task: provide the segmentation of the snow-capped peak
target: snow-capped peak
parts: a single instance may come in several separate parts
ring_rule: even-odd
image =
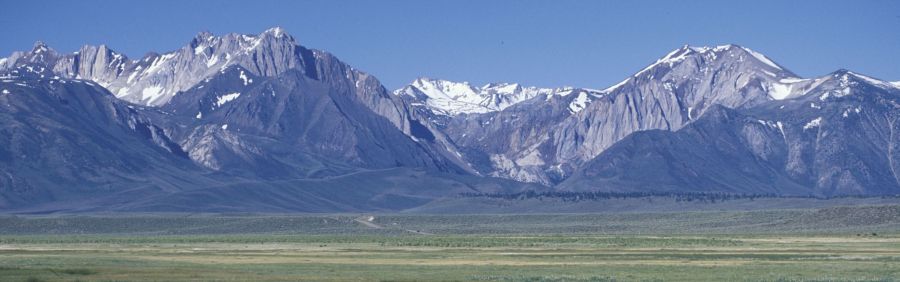
[[[685,45],[683,48],[688,48],[698,53],[704,53],[709,51],[718,52],[727,51],[731,49],[732,48],[736,47],[740,48],[739,46],[732,44],[728,44],[726,45],[721,45],[713,47],[703,46],[697,47]]]
[[[738,73],[759,79],[772,99],[783,99],[791,95],[793,80],[800,80],[798,76],[783,68],[767,57],[751,49],[733,44],[713,46],[694,46],[686,45],[671,51],[651,64],[624,80],[601,91],[601,93],[609,94],[615,92],[619,92],[627,85],[634,85],[646,83],[656,84],[666,91],[671,91],[683,83],[696,83],[691,81],[722,79],[717,74],[724,72],[731,74]],[[743,79],[734,86],[736,90],[748,87],[750,79]]]
[[[770,97],[776,100],[781,100],[804,96],[811,93],[818,93],[820,100],[825,101],[830,98],[837,98],[853,94],[855,90],[861,83],[884,89],[899,89],[900,85],[890,82],[881,80],[847,70],[841,69],[827,75],[813,79],[791,78],[783,78],[768,85]],[[821,92],[815,90],[820,86],[824,84],[829,84],[828,90]]]
[[[199,32],[195,37],[195,41],[199,42],[210,41],[216,38],[216,36],[210,32],[208,31],[201,31],[203,32]]]
[[[764,55],[751,49],[745,47],[741,47],[743,50],[749,53],[755,58],[761,62],[771,67],[779,70],[783,70],[784,69],[775,63],[770,59]]]
[[[778,70],[782,70],[784,69],[766,56],[749,48],[741,46],[734,44],[728,44],[726,45],[721,45],[713,47],[709,47],[705,46],[701,47],[692,47],[688,46],[687,48],[689,48],[700,54],[704,54],[708,52],[721,53],[725,51],[729,51],[736,48],[741,50],[749,54],[759,61],[767,65],[768,66]]]
[[[189,44],[177,50],[159,55],[152,54],[121,67],[121,71],[116,72],[114,77],[100,77],[90,74],[83,78],[96,81],[106,87],[119,98],[136,103],[154,106],[163,105],[179,92],[187,90],[202,81],[217,74],[224,73],[232,67],[238,66],[248,71],[246,75],[239,76],[245,86],[252,82],[247,75],[257,76],[273,76],[302,64],[302,58],[293,50],[301,48],[281,27],[275,27],[254,35],[232,33],[219,36],[206,32],[199,32]]]
[[[883,88],[896,88],[899,86],[894,82],[890,82],[874,78],[864,75],[850,71],[846,71],[847,75],[850,75],[862,80],[872,85]]]
[[[208,32],[199,32],[188,45],[174,51],[162,54],[151,53],[140,60],[128,60],[124,55],[115,52],[105,46],[85,46],[75,53],[63,55],[58,55],[42,42],[37,42],[30,53],[18,52],[0,64],[0,72],[25,65],[31,69],[51,71],[63,77],[91,80],[103,86],[120,98],[135,103],[154,106],[163,105],[179,92],[187,90],[206,78],[226,71],[229,67],[240,66],[254,76],[272,76],[304,64],[305,59],[294,50],[303,49],[279,26],[255,35],[237,34],[233,33],[220,36],[216,36]],[[242,76],[245,85],[253,82]],[[95,64],[86,68],[78,68],[84,64]]]
[[[862,83],[885,89],[895,89],[900,88],[900,86],[891,82],[881,80],[847,70],[841,69],[827,75],[813,79],[791,78],[783,78],[775,82],[769,84],[769,92],[771,97],[776,100],[780,100],[804,96],[812,92],[819,86],[828,83],[835,85],[829,90],[821,94],[820,99],[824,101],[828,98],[833,98],[846,96],[853,93],[855,88]]]
[[[274,36],[276,38],[282,38],[286,34],[283,28],[279,26],[277,26],[266,30],[264,33],[265,34],[270,34]]]
[[[394,91],[395,95],[409,97],[414,105],[424,105],[436,113],[444,115],[452,115],[476,113],[483,113],[502,110],[517,103],[530,99],[539,95],[550,95],[561,91],[554,89],[531,87],[524,87],[516,83],[490,83],[481,87],[473,86],[467,82],[456,82],[422,77],[417,79],[403,88]]]
[[[479,101],[478,94],[479,90],[471,85],[467,82],[456,82],[444,80],[437,80],[423,77],[415,80],[410,86],[415,87],[428,97],[436,99],[448,99],[472,103],[476,103]]]
[[[485,91],[500,93],[507,93],[505,94],[520,92],[522,88],[520,84],[516,83],[490,83],[481,87],[482,90]]]
[[[685,45],[668,53],[664,56],[635,74],[634,77],[639,76],[657,67],[661,66],[672,68],[677,64],[684,61],[689,58],[702,56],[713,62],[717,59],[727,57],[736,58],[739,62],[744,62],[746,58],[741,55],[748,55],[765,66],[764,70],[772,74],[772,76],[779,76],[775,72],[789,76],[793,76],[766,56],[751,49],[733,44],[729,44],[711,47],[707,46],[693,46]]]
[[[50,51],[49,47],[42,41],[36,41],[32,49],[32,53],[39,54],[41,53]]]
[[[601,92],[605,93],[609,93],[615,90],[628,83],[632,78],[633,77],[629,77],[624,80],[620,82],[601,91]]]

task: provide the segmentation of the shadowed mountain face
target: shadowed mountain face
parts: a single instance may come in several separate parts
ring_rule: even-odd
[[[0,118],[3,122],[0,156],[0,209],[19,212],[170,211],[315,212],[398,210],[417,206],[435,199],[467,192],[492,193],[516,192],[527,186],[517,182],[441,172],[439,167],[414,163],[413,155],[426,152],[382,118],[362,121],[345,120],[340,122],[361,124],[355,146],[372,146],[361,141],[368,133],[385,139],[404,137],[408,152],[394,151],[378,156],[396,162],[409,161],[408,167],[378,162],[378,158],[358,157],[356,163],[341,161],[340,156],[330,156],[324,151],[305,152],[297,147],[306,146],[287,142],[330,142],[303,135],[302,130],[313,131],[316,124],[295,129],[268,131],[278,125],[260,126],[242,124],[224,114],[219,118],[213,110],[206,121],[193,117],[182,117],[167,111],[128,104],[116,98],[101,87],[89,81],[30,77],[0,80]],[[197,162],[198,149],[208,163]],[[247,94],[270,98],[271,92]],[[205,130],[211,132],[201,137],[194,137]],[[366,154],[380,153],[371,148]]]
[[[392,96],[358,97],[345,85],[330,85],[327,81],[317,80],[298,71],[287,71],[275,77],[259,77],[250,75],[242,67],[228,68],[222,73],[175,97],[160,109],[167,114],[167,127],[191,158],[208,169],[253,172],[260,176],[310,177],[350,173],[355,168],[377,169],[401,166],[452,172],[463,170],[441,155],[441,148],[434,146],[437,138],[430,130],[408,114],[399,114]],[[391,118],[408,127],[408,135],[394,125],[389,118],[378,114],[370,106],[376,104],[375,108],[394,106]],[[377,81],[360,78],[361,83],[348,85],[354,87],[380,87]],[[318,61],[322,67],[334,62]]]
[[[0,150],[0,208],[32,211],[69,210],[363,211],[404,209],[463,192],[502,192],[541,189],[631,191],[704,191],[828,196],[890,194],[899,192],[897,154],[898,85],[842,70],[813,80],[800,78],[759,53],[736,45],[678,48],[617,85],[601,90],[578,88],[539,88],[500,83],[476,87],[467,84],[423,78],[391,93],[370,75],[349,66],[328,53],[303,47],[278,27],[256,35],[202,33],[178,50],[132,60],[104,46],[86,46],[74,54],[61,54],[38,42],[30,52],[19,52],[0,60],[0,129],[4,134]]]
[[[0,206],[6,207],[119,193],[128,190],[138,191],[148,188],[164,191],[179,190],[181,186],[208,185],[216,182],[205,178],[201,170],[196,168],[178,144],[169,138],[163,130],[155,125],[136,108],[120,101],[96,84],[79,80],[21,78],[0,81],[0,118],[3,126],[0,144]]]
[[[92,170],[92,164],[61,158],[56,158],[28,165],[10,160],[2,165],[11,167],[3,188],[27,190],[33,195],[4,194],[10,208],[39,203],[83,199],[102,189],[117,191],[132,188],[143,181],[164,195],[200,189],[225,193],[229,189],[210,189],[234,182],[248,183],[248,187],[286,187],[283,183],[299,180],[322,180],[323,187],[329,187],[331,179],[364,172],[375,182],[380,177],[397,177],[370,172],[403,167],[426,172],[425,178],[446,178],[440,175],[468,174],[471,170],[454,152],[454,145],[426,119],[413,112],[403,100],[389,94],[376,79],[341,62],[328,53],[307,49],[295,44],[290,36],[275,29],[254,36],[227,35],[220,38],[203,33],[189,44],[198,51],[203,45],[233,60],[209,72],[198,73],[191,70],[212,68],[207,61],[185,60],[171,65],[145,60],[130,61],[105,47],[87,47],[75,54],[61,55],[40,43],[29,53],[20,52],[0,62],[4,84],[13,95],[6,97],[21,109],[5,108],[3,114],[9,115],[2,129],[14,132],[27,129],[27,139],[9,135],[16,143],[6,147],[8,156],[22,155],[21,149],[43,155],[70,156],[57,150],[76,151],[79,145],[92,145],[94,150],[84,150],[72,157],[96,162],[100,168]],[[114,96],[106,89],[131,89],[140,93],[157,86],[144,86],[140,78],[160,80],[163,89],[180,89],[173,93],[162,91],[156,99],[131,99],[131,94]],[[465,184],[463,190],[436,185],[438,192],[426,191],[412,197],[454,194],[478,189],[482,184]],[[95,106],[84,103],[70,103],[68,99],[45,100],[49,94],[104,101],[111,105]],[[74,144],[64,146],[31,144],[33,140],[74,132],[58,138]],[[253,41],[256,49],[228,49],[229,40]],[[366,209],[367,204],[341,202],[321,193],[322,201],[335,201],[334,208],[359,205],[359,209]],[[186,53],[184,48],[159,57],[191,58],[202,53]],[[35,120],[59,123],[55,128],[28,128]],[[374,196],[397,187],[383,185],[364,189]],[[55,195],[66,188],[83,189],[68,198]],[[58,85],[88,85],[91,89],[75,89]],[[120,161],[130,174],[103,167],[120,167]],[[132,121],[121,121],[121,112],[130,113]],[[104,115],[97,108],[121,108]],[[31,100],[39,98],[47,105],[43,108]],[[116,122],[125,128],[100,126]],[[132,197],[116,197],[124,204]],[[99,50],[89,57],[85,49]],[[27,174],[13,169],[32,169]],[[123,136],[119,140],[110,140],[110,136]],[[328,211],[327,206],[310,209]],[[330,191],[335,196],[346,191]],[[160,198],[146,194],[145,199]],[[194,205],[204,202],[193,198]],[[154,170],[171,171],[168,175]],[[253,210],[245,206],[236,210]],[[57,182],[56,177],[70,182]],[[80,114],[91,118],[79,119]]]

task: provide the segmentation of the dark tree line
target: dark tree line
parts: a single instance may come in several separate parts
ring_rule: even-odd
[[[589,201],[616,199],[628,199],[658,197],[672,198],[677,202],[694,202],[711,203],[734,200],[753,200],[761,198],[794,198],[825,199],[845,197],[862,197],[856,196],[818,197],[813,195],[801,196],[790,196],[774,194],[758,194],[736,193],[712,192],[616,192],[594,191],[585,192],[563,191],[540,191],[529,190],[524,192],[512,193],[477,193],[469,192],[460,194],[461,197],[472,198],[488,198],[509,200],[544,199],[557,199],[566,202]],[[900,197],[900,195],[886,195],[881,197]]]

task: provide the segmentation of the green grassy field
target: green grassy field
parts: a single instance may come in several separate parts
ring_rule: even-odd
[[[900,214],[895,206],[816,210],[789,210],[745,212],[547,215],[321,215],[237,216],[203,215],[36,216],[0,217],[0,281],[896,281],[900,274]]]
[[[891,235],[869,236],[741,236],[737,235],[671,236],[495,236],[479,235],[339,236],[317,235],[188,236],[140,237],[78,236],[0,237],[0,281],[166,281],[183,280],[206,281],[297,281],[561,281],[892,281],[900,276],[900,237]]]

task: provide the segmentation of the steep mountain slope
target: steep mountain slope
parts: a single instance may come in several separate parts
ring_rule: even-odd
[[[360,165],[375,167],[383,164],[348,164],[331,155],[303,155],[293,147],[303,144],[280,144],[288,148],[270,148],[271,144],[294,139],[312,143],[316,138],[298,135],[300,131],[319,132],[318,125],[286,129],[283,134],[272,137],[253,131],[257,124],[240,124],[248,119],[228,117],[247,113],[238,109],[252,108],[255,101],[235,100],[223,103],[243,106],[208,112],[206,124],[181,132],[162,128],[180,121],[183,117],[160,109],[127,104],[93,82],[58,78],[41,78],[37,73],[23,76],[0,76],[0,176],[0,210],[31,213],[125,211],[163,211],[322,212],[396,210],[417,206],[431,201],[465,192],[501,193],[522,191],[523,184],[511,181],[440,172],[423,164],[419,167],[395,167],[394,163],[384,164],[385,169],[366,169]],[[401,158],[415,156],[412,152],[425,150],[405,137],[386,120],[357,121],[332,118],[336,114],[325,111],[317,118],[358,125],[356,134],[376,134],[379,140],[406,144],[383,149],[402,148],[410,152],[394,151],[383,153],[384,161],[416,161]],[[215,129],[208,137],[184,139],[213,151],[224,150],[230,154],[212,154],[212,168],[200,166],[191,161],[197,147],[188,144],[181,146],[168,133],[190,134],[209,128]],[[308,97],[322,102],[313,105],[332,105],[329,96],[323,94]],[[292,102],[281,106],[287,111],[303,110],[291,108],[309,104]],[[271,97],[271,92],[247,92],[248,97]],[[365,148],[365,154],[379,154],[379,148]],[[304,99],[304,96],[285,94],[282,99]],[[279,119],[278,124],[289,125],[300,121]],[[294,83],[314,83],[280,77]],[[261,80],[262,85],[285,85]],[[280,127],[275,123],[257,130]],[[203,88],[213,88],[215,78]],[[230,127],[223,128],[224,122],[232,122]],[[542,189],[534,185],[527,189]],[[335,142],[341,138],[320,143]],[[367,146],[360,142],[354,146]],[[262,148],[257,151],[246,148]]]
[[[297,71],[288,71],[275,77],[258,77],[237,66],[227,69],[222,73],[177,96],[160,110],[171,114],[167,128],[197,163],[214,170],[240,171],[266,177],[310,178],[351,172],[356,168],[387,168],[399,166],[462,172],[461,168],[444,158],[434,143],[437,137],[414,119],[405,122],[422,128],[411,128],[409,136],[397,128],[386,118],[375,113],[346,87],[335,87]],[[368,80],[365,84],[359,83],[359,87],[379,87],[376,80]],[[329,68],[325,64],[338,61],[316,61],[320,67]]]
[[[565,174],[596,156],[623,138],[634,132],[656,129],[677,130],[704,113],[706,109],[714,105],[720,105],[732,108],[744,108],[760,104],[775,98],[774,85],[780,85],[782,80],[796,79],[795,75],[749,49],[733,45],[713,47],[686,47],[676,50],[619,84],[604,91],[608,94],[592,103],[582,112],[561,124],[551,135],[546,155],[551,157],[550,165],[561,165]]]
[[[759,53],[737,45],[725,45],[714,47],[683,47],[675,50],[618,84],[601,91],[578,89],[561,93],[574,93],[562,102],[547,98],[534,98],[522,100],[516,104],[488,112],[479,111],[466,115],[455,115],[447,124],[445,131],[466,152],[470,162],[487,174],[524,181],[554,184],[564,179],[583,163],[593,158],[618,141],[635,132],[655,129],[676,130],[689,123],[714,104],[734,108],[747,108],[772,100],[782,99],[810,87],[810,83],[803,80]],[[444,108],[429,102],[434,95],[425,95],[417,102],[440,112]],[[409,89],[421,88],[418,82],[394,93],[410,93]],[[561,105],[568,105],[569,111],[562,109]]]
[[[574,116],[594,99],[599,99],[603,94],[593,90],[565,88],[520,102],[501,111],[482,114],[459,115],[452,118],[444,129],[465,154],[469,161],[484,174],[530,182],[553,183],[565,176],[555,167],[546,168],[547,160],[542,148],[558,125]]]
[[[39,42],[31,52],[17,52],[0,65],[0,73],[32,73],[46,76],[73,77],[95,81],[126,101],[158,107],[186,122],[169,123],[168,115],[157,116],[198,164],[217,170],[233,163],[232,169],[249,170],[249,175],[307,177],[352,171],[354,167],[381,168],[399,166],[420,167],[449,172],[475,172],[459,156],[455,147],[427,118],[415,112],[404,100],[388,94],[376,79],[347,65],[328,53],[303,47],[280,28],[272,28],[258,35],[228,34],[220,37],[203,32],[183,48],[161,55],[151,54],[141,60],[132,60],[104,46],[86,46],[74,54],[61,55]],[[224,105],[244,93],[277,89],[286,97],[251,103],[236,102]],[[226,111],[227,118],[201,122],[185,118],[206,114],[209,118]],[[320,122],[299,135],[298,130],[307,126],[304,122]],[[249,127],[263,125],[281,127],[248,131]],[[267,97],[272,95],[244,95],[244,97]],[[238,105],[254,108],[230,109]]]
[[[741,111],[718,106],[678,132],[652,131],[636,133],[619,142],[585,165],[558,187],[571,190],[682,191],[721,191],[745,193],[764,193],[822,196],[896,194],[900,189],[900,179],[896,174],[899,155],[895,149],[900,142],[896,133],[900,116],[900,89],[888,83],[847,71],[842,70],[824,77],[797,82],[813,85],[804,91],[791,93],[792,99],[767,102]]]
[[[376,78],[352,68],[326,52],[303,48],[280,29],[270,29],[259,35],[199,35],[187,47],[162,55],[152,54],[142,60],[130,60],[104,46],[83,48],[74,54],[61,55],[40,42],[29,52],[18,52],[0,61],[0,72],[11,93],[26,93],[21,99],[71,96],[104,101],[110,105],[75,108],[50,104],[56,100],[18,101],[22,108],[7,114],[0,130],[10,132],[4,165],[3,208],[42,212],[50,210],[197,210],[212,209],[249,211],[256,210],[329,211],[389,209],[464,192],[517,188],[519,183],[475,177],[446,136],[402,99],[389,94]],[[57,85],[90,85],[90,90],[57,87]],[[37,120],[58,126],[27,128]],[[50,147],[42,138],[61,139],[65,142]],[[31,154],[52,156],[45,160],[34,159]],[[114,90],[122,100],[115,99],[106,88]],[[19,156],[29,156],[25,162],[12,159]],[[131,105],[127,101],[150,106]]]
[[[143,105],[158,106],[166,103],[179,92],[189,89],[201,81],[231,66],[240,66],[257,76],[273,76],[291,69],[305,70],[314,67],[315,51],[303,47],[297,44],[292,36],[288,35],[280,28],[272,28],[258,35],[229,34],[219,37],[206,32],[198,34],[189,44],[177,50],[163,54],[150,53],[138,60],[132,60],[104,45],[96,46],[85,46],[73,54],[60,54],[39,42],[30,53],[16,52],[0,66],[0,72],[25,65],[32,65],[40,67],[62,77],[91,80],[103,86],[123,100]]]
[[[617,85],[601,90],[578,88],[539,88],[500,83],[478,87],[463,83],[421,78],[391,94],[373,76],[351,67],[329,53],[304,47],[278,27],[256,35],[202,33],[178,50],[133,60],[104,46],[86,46],[72,54],[60,54],[38,41],[31,50],[0,59],[0,188],[0,209],[28,212],[67,211],[296,211],[321,212],[405,209],[464,192],[488,193],[547,189],[546,185],[564,190],[655,191],[700,191],[810,195],[896,194],[900,189],[897,125],[900,106],[898,85],[843,70],[820,78],[802,79],[757,52],[735,45],[678,48]]]
[[[121,102],[100,86],[87,82],[74,80],[33,77],[5,77],[0,80],[0,136],[0,208],[71,199],[106,196],[118,193],[128,193],[135,196],[145,193],[180,190],[182,186],[216,184],[213,180],[206,178],[203,171],[195,168],[184,151],[158,127],[133,107]]]
[[[592,100],[602,95],[599,91],[588,89],[523,87],[519,84],[499,83],[488,84],[482,87],[474,87],[465,82],[455,82],[425,78],[420,78],[409,85],[394,91],[395,95],[407,100],[423,116],[427,116],[430,121],[449,136],[470,165],[481,174],[530,182],[552,183],[562,176],[547,173],[534,165],[543,162],[536,147],[545,141],[553,126],[585,108]]]

